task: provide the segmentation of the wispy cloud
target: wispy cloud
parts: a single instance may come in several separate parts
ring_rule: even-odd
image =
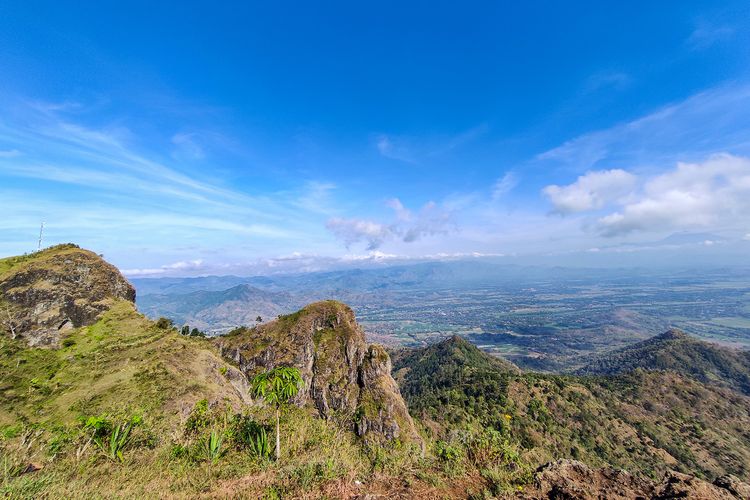
[[[588,92],[593,92],[602,89],[611,88],[617,90],[622,90],[628,87],[632,82],[633,78],[627,73],[619,71],[605,71],[594,74],[588,78],[584,86],[584,90]]]
[[[122,273],[130,277],[149,277],[172,273],[185,274],[185,273],[192,274],[198,273],[206,269],[203,260],[197,259],[199,260],[185,261],[181,261],[161,266],[157,268],[147,268],[123,269]]]
[[[598,167],[611,168],[611,164],[636,166],[640,168],[661,168],[665,163],[697,159],[726,150],[736,154],[750,154],[750,130],[747,126],[747,111],[750,107],[750,85],[731,85],[716,88],[697,94],[681,102],[664,107],[640,118],[605,129],[584,134],[538,155],[536,159],[567,171],[582,172]]]
[[[386,201],[386,205],[395,211],[396,220],[386,223],[377,222],[372,220],[353,218],[331,218],[325,226],[348,247],[361,242],[365,243],[367,250],[375,250],[381,247],[386,241],[397,240],[407,243],[415,242],[425,237],[446,234],[453,229],[450,218],[450,214],[433,202],[426,203],[418,212],[414,213],[404,207],[400,200],[395,198]]]
[[[383,157],[411,164],[419,164],[415,157],[409,146],[405,145],[398,139],[393,138],[386,135],[381,135],[376,142],[376,147],[378,151]]]
[[[23,181],[23,187],[11,192],[0,183],[0,194],[13,210],[0,224],[7,230],[19,235],[43,219],[49,223],[48,241],[99,242],[122,247],[117,254],[125,263],[138,258],[123,246],[126,238],[135,242],[138,238],[167,249],[179,242],[188,241],[205,246],[251,244],[274,241],[275,247],[282,250],[286,242],[302,241],[324,235],[325,214],[317,216],[313,206],[321,207],[333,185],[310,179],[288,187],[286,196],[254,195],[227,186],[217,174],[217,166],[193,151],[193,158],[201,164],[190,170],[181,163],[170,164],[168,151],[177,144],[191,149],[194,136],[175,133],[160,148],[167,155],[155,153],[144,145],[137,133],[120,124],[95,126],[81,123],[82,106],[32,104],[15,102],[13,113],[5,113],[0,120],[0,156],[0,179]]]
[[[381,156],[413,165],[421,165],[466,146],[486,134],[489,130],[488,124],[482,124],[452,135],[427,135],[423,137],[409,137],[384,134],[375,137],[375,146]]]
[[[507,172],[495,182],[492,188],[492,199],[496,201],[502,198],[515,188],[520,180],[514,172]]]
[[[702,21],[694,29],[686,41],[686,44],[693,49],[704,49],[720,42],[730,39],[735,34],[735,29],[729,25],[723,24],[716,24]]]
[[[204,159],[206,155],[203,146],[198,141],[195,133],[185,133],[183,132],[172,135],[171,141],[174,145],[173,157],[177,159],[184,159],[197,160]]]

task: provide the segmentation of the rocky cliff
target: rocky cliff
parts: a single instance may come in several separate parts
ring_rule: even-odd
[[[13,336],[23,337],[30,346],[57,347],[64,330],[90,325],[118,299],[135,301],[135,290],[116,268],[94,253],[71,244],[52,247],[29,255],[0,260],[0,323]]]
[[[390,358],[381,346],[368,345],[351,309],[345,305],[334,301],[312,303],[298,312],[257,327],[239,329],[229,335],[216,340],[222,356],[234,362],[248,377],[277,366],[293,366],[300,369],[305,384],[295,400],[299,405],[310,404],[316,408],[321,417],[340,421],[353,427],[360,436],[418,442],[419,438],[396,383],[390,374],[391,368]]]

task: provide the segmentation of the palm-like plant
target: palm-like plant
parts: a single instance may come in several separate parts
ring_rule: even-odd
[[[204,452],[211,463],[215,462],[224,455],[224,451],[222,450],[223,440],[222,434],[216,430],[212,430],[210,434],[206,439],[204,443]]]
[[[278,367],[256,376],[253,380],[252,384],[254,393],[257,397],[261,397],[268,403],[274,406],[276,411],[276,437],[275,456],[277,460],[280,458],[280,429],[279,424],[281,407],[297,394],[303,383],[299,369],[290,367]]]

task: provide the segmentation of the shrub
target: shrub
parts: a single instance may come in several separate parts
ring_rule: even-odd
[[[173,321],[170,319],[165,317],[161,317],[159,318],[158,318],[155,324],[157,328],[165,330],[169,330],[173,328],[174,326]]]
[[[435,450],[437,457],[446,462],[455,462],[460,461],[463,457],[463,451],[458,447],[441,440],[440,440],[435,443]]]
[[[132,430],[143,422],[139,416],[133,416],[128,421],[115,425],[104,416],[100,415],[82,419],[84,431],[90,433],[90,438],[99,448],[105,456],[111,460],[115,460],[124,461],[123,451],[130,444],[132,437]]]
[[[207,399],[202,399],[195,404],[185,423],[185,433],[188,434],[195,433],[207,427],[212,422]]]
[[[270,443],[268,439],[268,432],[266,427],[256,422],[251,418],[247,416],[238,415],[234,417],[229,433],[233,437],[233,441],[237,447],[246,449],[253,455],[260,458],[266,458],[270,457],[272,452]]]

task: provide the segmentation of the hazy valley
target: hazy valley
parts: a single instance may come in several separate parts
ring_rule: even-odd
[[[284,276],[135,279],[139,308],[150,317],[168,316],[181,324],[187,323],[213,333],[223,333],[237,326],[253,324],[258,315],[267,320],[296,310],[309,302],[331,298],[350,304],[372,339],[390,346],[423,346],[455,334],[463,336],[486,351],[500,355],[524,367],[540,370],[557,371],[574,368],[585,362],[588,355],[625,346],[675,327],[703,339],[739,347],[750,347],[750,270],[724,269],[665,270],[627,269],[612,270],[510,266],[480,261],[419,264],[382,269],[368,269]]]

